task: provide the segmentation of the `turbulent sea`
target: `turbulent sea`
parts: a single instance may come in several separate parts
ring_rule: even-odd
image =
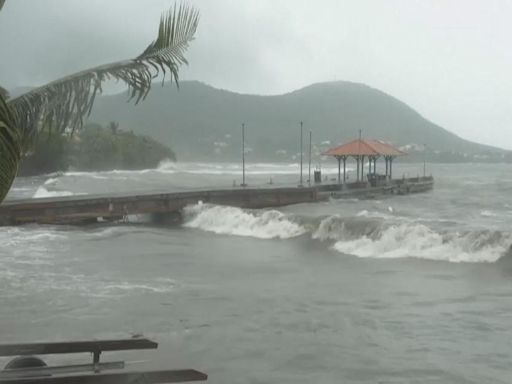
[[[185,208],[182,224],[156,225],[144,216],[131,216],[117,225],[61,226],[32,225],[0,228],[0,342],[128,337],[140,333],[161,343],[158,351],[121,354],[121,358],[152,361],[130,364],[130,368],[194,368],[208,372],[210,383],[511,383],[512,371],[512,165],[454,165],[428,165],[437,182],[432,193],[366,199],[346,199],[263,210],[246,210],[200,203]],[[139,171],[71,172],[16,180],[8,199],[100,193],[124,193],[128,191],[181,190],[208,187],[238,188],[242,172],[238,164],[164,163],[156,169]],[[249,164],[246,178],[251,187],[272,182],[274,186],[298,184],[298,164]],[[423,171],[422,165],[396,165],[395,176],[415,176]],[[338,170],[329,166],[322,171],[331,180]],[[78,361],[76,356],[65,361]]]

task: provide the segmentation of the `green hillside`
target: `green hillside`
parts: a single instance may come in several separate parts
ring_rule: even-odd
[[[432,123],[402,102],[380,91],[361,84],[346,82],[335,82],[315,84],[287,94],[274,96],[245,95],[214,88],[199,82],[181,82],[179,90],[174,86],[160,87],[157,83],[145,102],[134,107],[127,103],[127,93],[100,97],[89,120],[104,124],[114,120],[120,122],[121,126],[153,137],[172,147],[180,159],[205,159],[226,160],[238,158],[240,154],[240,126],[243,121],[246,125],[246,144],[250,156],[256,160],[290,160],[299,151],[299,122],[303,120],[305,132],[312,131],[315,145],[314,151],[318,153],[331,144],[336,144],[356,137],[360,128],[364,136],[386,140],[398,146],[408,146],[414,157],[415,148],[420,153],[426,144],[431,157],[446,161],[454,161],[482,159],[501,161],[508,156],[508,152],[495,148],[470,142]]]

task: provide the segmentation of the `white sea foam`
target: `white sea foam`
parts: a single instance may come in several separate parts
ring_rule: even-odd
[[[114,178],[121,179],[127,179],[127,177],[118,177],[121,176],[138,175],[142,175],[150,173],[157,173],[172,174],[176,173],[177,165],[176,163],[168,159],[162,160],[156,168],[152,168],[137,170],[120,170],[116,169],[105,171],[85,172],[87,171],[75,171],[65,172],[62,176],[71,177],[88,177],[96,179],[110,179]]]
[[[25,227],[2,227],[0,230],[0,278],[3,278],[3,273],[10,269],[13,274],[18,276],[20,267],[23,270],[33,268],[44,265],[52,265],[54,261],[54,251],[59,248],[66,242],[67,238],[66,233],[55,230],[53,227],[37,227],[27,226]]]
[[[140,227],[133,225],[106,225],[99,228],[94,228],[92,231],[82,232],[79,234],[88,240],[97,241],[106,240],[123,236],[128,236],[135,233],[139,233],[142,229]]]
[[[407,224],[393,225],[372,236],[365,235],[355,239],[339,240],[333,245],[334,249],[342,253],[369,258],[403,258],[407,257],[454,262],[495,262],[506,253],[511,241],[510,237],[488,231],[476,232],[444,234],[439,233],[422,224]]]
[[[57,183],[58,179],[59,178],[51,178],[47,179],[44,183],[44,185],[52,185]]]
[[[392,218],[393,216],[386,213],[375,211],[362,210],[356,214],[357,217],[376,218],[380,218],[385,219]],[[390,210],[389,212],[391,213],[394,211]]]
[[[281,212],[274,210],[261,211],[257,212],[246,211],[240,208],[203,204],[200,203],[193,206],[186,207],[184,211],[185,215],[185,222],[184,226],[191,228],[195,228],[220,234],[224,234],[251,237],[263,239],[269,239],[274,238],[285,239],[299,236],[305,233],[306,229],[300,225],[291,221]]]
[[[36,191],[33,196],[33,198],[42,198],[55,197],[66,196],[70,196],[74,195],[74,193],[69,191],[48,191],[44,186],[40,186]]]
[[[166,175],[178,173],[196,175],[215,175],[236,176],[241,174],[242,170],[242,165],[230,163],[175,162],[171,160],[167,159],[161,161],[156,168],[137,170],[114,170],[90,172],[84,171],[70,171],[62,173],[55,173],[47,175],[53,178],[47,180],[47,184],[53,184],[61,177],[84,177],[96,179],[108,179],[127,180],[130,176],[150,174],[155,175],[162,174]],[[246,166],[246,174],[256,176],[269,175],[278,175],[287,176],[297,174],[299,168],[299,164],[289,163],[253,163]],[[338,171],[336,167],[324,167],[321,173],[325,176],[330,176],[337,175]],[[347,168],[347,172],[353,171],[353,168]]]
[[[171,171],[175,171],[177,167],[176,162],[173,161],[169,159],[165,159],[161,161],[157,167],[157,170]]]
[[[85,235],[80,231],[71,231],[67,228],[48,226],[29,226],[19,227],[0,227],[0,279],[3,289],[1,293],[2,298],[29,297],[34,296],[34,292],[52,297],[58,297],[63,298],[69,295],[76,295],[91,298],[115,298],[137,294],[165,294],[175,291],[179,286],[176,281],[168,277],[149,277],[145,279],[117,279],[113,276],[106,277],[101,274],[84,274],[80,273],[81,268],[75,269],[74,265],[81,265],[82,259],[74,253],[67,239]]]
[[[117,283],[108,284],[102,287],[106,291],[111,291],[116,292],[121,291],[147,291],[155,293],[166,293],[174,291],[175,284],[171,282],[164,284],[157,284],[159,285],[151,284],[147,284],[128,282],[119,282]]]
[[[240,164],[224,163],[190,163],[186,162],[180,163],[173,162],[168,160],[164,160],[159,165],[155,171],[169,173],[184,173],[198,175],[240,175],[242,168]],[[299,168],[299,164],[289,163],[255,163],[246,165],[245,173],[248,175],[296,175]],[[322,174],[327,175],[332,175],[337,174],[337,168],[331,167],[322,169]],[[348,167],[347,172],[353,170]]]
[[[108,172],[66,172],[61,176],[74,177],[88,177],[96,179],[107,179],[110,178],[106,175],[103,174]]]

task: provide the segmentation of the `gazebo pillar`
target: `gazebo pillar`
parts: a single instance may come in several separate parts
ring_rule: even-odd
[[[385,174],[387,180],[388,174],[388,156],[385,156]]]
[[[360,157],[358,154],[356,158],[357,164],[357,176],[356,181],[359,181],[360,177]]]
[[[365,156],[363,156],[365,155],[361,156],[361,181],[364,181],[364,160]]]
[[[347,157],[345,156],[343,156],[343,182],[345,185],[346,181],[346,161]]]
[[[389,178],[392,179],[392,166],[393,158],[391,155],[389,158]]]
[[[336,157],[336,158],[338,162],[338,184],[341,184],[341,176],[340,174],[341,170],[340,172],[341,164],[341,157],[337,156]]]

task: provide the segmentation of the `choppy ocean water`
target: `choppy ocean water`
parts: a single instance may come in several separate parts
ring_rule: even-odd
[[[509,383],[512,357],[512,201],[512,165],[428,165],[437,180],[434,191],[423,194],[366,200],[348,199],[265,210],[246,210],[198,203],[185,209],[183,225],[158,226],[136,215],[120,225],[0,227],[0,331],[4,342],[119,337],[142,333],[161,342],[159,353],[141,354],[153,360],[153,366],[193,367],[208,372],[212,383],[341,383]],[[206,186],[232,187],[241,181],[239,164],[163,163],[158,169],[141,171],[71,172],[17,180],[9,199],[95,193],[198,188]],[[250,164],[246,179],[250,185],[298,183],[297,164]],[[422,165],[396,165],[395,176],[422,174]],[[328,180],[336,176],[337,168],[323,167]],[[127,354],[128,359],[141,360],[139,355]]]

